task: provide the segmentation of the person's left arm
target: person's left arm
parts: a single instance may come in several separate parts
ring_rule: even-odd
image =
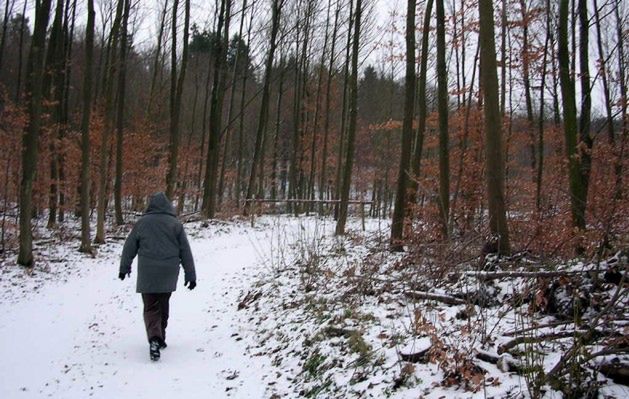
[[[196,285],[196,274],[194,260],[187,237],[183,225],[180,225],[180,230],[178,236],[179,245],[180,249],[180,259],[185,275],[185,285],[187,285],[189,289],[193,289]]]

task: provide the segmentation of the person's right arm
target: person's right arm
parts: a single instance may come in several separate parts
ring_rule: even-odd
[[[133,228],[126,240],[123,249],[121,257],[119,273],[119,277],[124,280],[124,275],[129,275],[131,272],[131,265],[138,251],[139,247],[139,240],[138,231],[139,221]]]

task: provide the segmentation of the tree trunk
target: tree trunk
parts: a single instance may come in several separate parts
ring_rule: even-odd
[[[93,75],[94,33],[95,16],[94,0],[88,0],[87,7],[88,7],[87,24],[85,38],[85,60],[83,88],[83,104],[81,124],[81,190],[80,194],[81,222],[81,241],[80,252],[91,253],[90,229],[90,133],[91,96]]]
[[[426,89],[428,53],[430,29],[430,22],[434,0],[428,0],[426,1],[422,33],[422,37],[418,86],[418,122],[413,150],[412,169],[412,177],[410,180],[410,197],[409,202],[414,205],[416,200],[418,185],[418,181],[420,174],[421,159],[423,150],[424,136],[426,127],[427,107]]]
[[[4,52],[6,41],[7,30],[10,17],[12,14],[14,5],[16,0],[5,0],[5,6],[3,18],[2,30],[0,42],[0,71],[2,71],[2,65],[4,56]]]
[[[465,109],[465,113],[463,129],[463,136],[461,142],[461,152],[458,164],[454,191],[452,203],[452,209],[456,209],[456,205],[459,197],[461,183],[464,172],[464,162],[467,150],[470,127],[469,121],[472,107],[471,106],[473,91],[474,80],[475,82],[480,49],[480,45],[477,45],[473,65],[470,90],[469,91],[467,100],[466,102],[464,97],[464,103],[468,104]]]
[[[146,113],[146,117],[147,119],[151,118],[152,114],[153,99],[155,94],[159,65],[160,67],[160,59],[162,51],[163,36],[165,27],[165,22],[167,13],[168,1],[164,0],[164,6],[160,14],[160,22],[158,31],[156,52],[153,64],[149,94],[148,99],[148,103]]]
[[[242,78],[242,83],[240,103],[240,112],[239,119],[238,140],[237,163],[237,173],[235,185],[236,196],[236,206],[240,208],[240,199],[242,192],[242,185],[244,166],[244,157],[245,139],[244,124],[245,110],[247,105],[246,100],[246,93],[249,74],[247,68],[244,71]],[[252,10],[248,28],[247,29],[247,42],[249,46],[251,43],[251,35],[253,20],[255,14]],[[248,65],[250,59],[248,55],[245,61],[245,65]],[[253,8],[255,2],[252,2],[251,7]]]
[[[255,189],[255,180],[258,167],[263,167],[257,164],[260,163],[263,142],[263,138],[266,128],[268,118],[268,114],[271,76],[275,51],[277,44],[276,40],[279,29],[280,19],[280,10],[284,0],[273,0],[272,9],[272,25],[269,51],[266,62],[260,112],[256,134],[256,139],[251,169],[246,198],[252,200]],[[250,203],[245,201],[244,214],[248,215]]]
[[[114,104],[113,85],[116,69],[115,53],[118,45],[120,25],[123,11],[124,0],[118,0],[115,19],[113,23],[108,41],[108,47],[107,52],[112,55],[106,60],[103,81],[105,101],[104,127],[102,127],[100,156],[97,213],[97,220],[96,233],[94,241],[97,243],[105,243],[105,222],[108,198],[108,194],[110,143],[111,127],[113,123],[114,116],[113,111]]]
[[[558,46],[559,76],[562,96],[564,127],[566,154],[569,166],[569,188],[573,226],[581,230],[585,230],[585,188],[581,179],[581,165],[577,151],[577,114],[575,102],[575,88],[570,69],[570,57],[568,43],[568,29],[569,0],[561,0],[559,9]]]
[[[21,89],[22,76],[23,64],[23,55],[24,35],[26,28],[26,19],[25,17],[27,8],[28,0],[24,0],[23,8],[21,13],[22,17],[21,21],[19,41],[17,76],[16,92],[15,93],[14,101],[17,105],[20,101]]]
[[[128,22],[130,10],[130,0],[125,0],[120,45],[120,57],[118,79],[118,98],[116,124],[116,154],[114,192],[114,199],[115,219],[118,226],[124,224],[124,220],[122,210],[122,186],[123,164],[124,136],[124,122],[126,79],[126,63],[128,42]]]
[[[279,154],[279,139],[281,132],[282,113],[281,115],[284,89],[284,84],[285,66],[284,55],[282,54],[280,58],[279,71],[280,75],[279,80],[277,103],[277,110],[276,114],[274,138],[273,151],[273,159],[271,181],[271,199],[277,199],[279,172],[278,174]]]
[[[585,213],[591,166],[591,152],[593,145],[593,141],[590,135],[591,121],[591,94],[589,64],[589,31],[588,0],[579,0],[579,14],[580,30],[579,49],[580,71],[581,95],[581,110],[579,122],[580,141],[578,146],[581,165],[581,170],[580,172],[583,189],[583,212]]]
[[[63,99],[63,73],[65,70],[63,23],[64,7],[64,1],[58,1],[51,29],[45,64],[44,87],[44,96],[48,105],[46,107],[51,117],[51,121],[54,127],[51,130],[49,142],[50,160],[49,168],[50,172],[49,195],[48,205],[49,209],[47,228],[53,228],[56,224],[57,212],[58,208],[59,156],[60,151],[58,138],[60,134],[62,119],[62,110],[61,106]]]
[[[179,148],[180,139],[179,124],[182,97],[188,60],[188,45],[190,10],[190,0],[186,0],[185,8],[182,58],[181,65],[181,69],[177,77],[176,36],[176,21],[178,0],[175,0],[173,5],[172,36],[171,81],[171,99],[170,104],[171,108],[170,123],[169,164],[169,168],[166,181],[166,196],[169,198],[174,198],[177,180],[177,175]]]
[[[536,157],[535,140],[533,126],[534,119],[533,112],[533,106],[531,92],[530,69],[530,57],[531,59],[529,44],[529,13],[527,9],[526,0],[520,0],[520,9],[522,21],[522,40],[523,40],[521,52],[522,74],[524,87],[525,101],[527,120],[527,131],[529,132],[530,140],[529,144],[530,156],[530,163],[533,179],[534,180],[536,165]]]
[[[51,4],[51,0],[41,0],[35,11],[36,16],[29,57],[26,86],[27,86],[28,121],[22,141],[22,177],[20,187],[19,244],[18,264],[29,267],[34,265],[32,250],[32,242],[31,219],[33,211],[32,193],[34,181],[37,169],[38,155],[38,144],[41,125],[42,101],[46,31],[49,19]]]
[[[195,131],[195,125],[197,117],[197,110],[199,86],[199,77],[198,58],[196,58],[194,70],[195,71],[194,78],[194,90],[192,106],[192,111],[190,120],[187,145],[187,149],[191,149],[192,141]],[[185,201],[188,182],[188,172],[191,156],[186,156],[185,161],[184,171],[181,178],[182,184],[179,194],[179,198],[177,206],[177,211],[180,215],[184,210]]]
[[[404,114],[402,131],[401,152],[394,210],[392,219],[391,234],[391,249],[397,251],[403,250],[402,241],[404,237],[404,222],[407,215],[407,208],[409,199],[408,192],[410,170],[411,150],[413,138],[413,119],[415,100],[415,85],[416,81],[415,70],[415,20],[416,0],[407,0],[407,7],[406,30],[405,38],[406,42],[406,65],[405,88]]]
[[[480,46],[480,58],[481,62],[480,75],[482,82],[484,98],[484,123],[486,154],[486,168],[487,190],[490,230],[497,242],[497,249],[500,254],[507,254],[510,250],[510,246],[504,196],[504,162],[502,156],[501,118],[499,106],[497,68],[495,57],[495,48],[493,22],[493,5],[491,0],[480,0],[479,4],[480,30],[479,38]]]
[[[504,116],[506,108],[506,87],[507,51],[507,30],[508,26],[507,11],[507,0],[502,0],[501,11],[501,76],[500,99],[500,111],[502,116]]]
[[[624,50],[625,48],[623,24],[621,19],[619,10],[621,1],[617,1],[614,8],[616,20],[616,32],[618,47],[618,75],[621,77],[620,82],[621,114],[621,141],[617,153],[617,159],[615,169],[616,180],[614,198],[621,199],[623,195],[623,164],[625,147],[627,140],[627,136],[629,133],[629,117],[628,112],[629,100],[627,86],[627,74]]]
[[[538,125],[538,146],[537,151],[538,159],[537,164],[536,187],[536,209],[540,212],[542,203],[542,186],[543,178],[544,156],[544,135],[545,113],[545,106],[544,99],[546,83],[548,49],[551,33],[550,0],[546,0],[547,7],[546,12],[546,36],[543,53],[542,72],[540,92],[540,97]]]
[[[338,219],[335,231],[335,235],[344,235],[347,218],[349,197],[354,157],[355,138],[357,127],[357,108],[358,74],[358,63],[360,34],[362,7],[362,0],[356,0],[354,23],[354,30],[352,47],[351,76],[349,79],[349,88],[350,92],[349,105],[349,122],[347,140],[347,151],[344,166]]]
[[[315,185],[316,155],[316,141],[318,129],[318,125],[320,106],[321,91],[323,80],[323,70],[326,58],[329,38],[329,24],[330,20],[329,15],[331,7],[331,0],[328,0],[326,22],[325,28],[324,43],[320,61],[317,67],[318,73],[317,91],[315,103],[315,109],[313,121],[311,156],[311,160],[309,182],[309,193],[308,198],[314,201],[316,189]],[[311,203],[311,207],[314,207],[314,203]]]
[[[608,139],[611,146],[615,143],[615,134],[614,119],[610,95],[607,69],[606,62],[602,40],[601,23],[599,9],[597,0],[594,0],[594,6],[595,24],[597,35],[597,42],[598,58],[600,74],[602,79],[605,107],[607,119],[607,123]]]
[[[345,148],[345,139],[347,118],[349,91],[348,93],[350,76],[349,75],[350,55],[352,35],[351,25],[354,17],[353,12],[353,1],[350,1],[349,20],[349,27],[347,31],[346,52],[344,68],[344,79],[343,90],[342,109],[338,143],[337,166],[335,184],[335,199],[338,200],[341,198],[343,162],[343,156]],[[340,203],[335,205],[334,219],[338,221],[340,209]]]
[[[224,128],[225,140],[224,149],[220,177],[218,193],[218,208],[220,208],[224,194],[225,176],[225,170],[227,166],[227,158],[230,151],[230,146],[233,134],[232,123],[232,117],[235,104],[235,98],[238,76],[238,71],[240,64],[240,48],[237,47],[232,72],[232,80],[230,90],[230,102],[227,117],[228,125]],[[247,0],[243,0],[238,35],[238,39],[242,40],[243,31],[247,5]],[[248,61],[245,68],[245,75],[247,71]]]
[[[437,24],[437,62],[438,100],[439,128],[439,208],[443,234],[447,237],[449,234],[448,222],[449,218],[449,182],[450,178],[449,173],[449,156],[448,113],[448,96],[447,69],[445,51],[445,17],[443,0],[436,0]]]
[[[215,214],[217,179],[217,170],[219,154],[222,119],[223,99],[225,80],[224,64],[225,64],[229,40],[229,20],[230,16],[231,0],[221,0],[220,13],[219,13],[217,29],[218,34],[217,40],[222,44],[218,46],[214,63],[214,69],[213,84],[210,111],[210,132],[205,176],[204,183],[203,203],[202,207],[205,218],[213,218]]]
[[[327,176],[328,148],[330,124],[330,104],[332,80],[334,69],[335,50],[338,31],[338,21],[341,7],[340,2],[336,6],[332,37],[327,78],[326,83],[326,104],[324,112],[324,137],[321,158],[321,169],[319,183],[319,199],[323,201],[327,185]],[[319,214],[323,215],[324,204],[322,202],[319,207]]]
[[[66,0],[66,13],[64,19],[64,64],[65,68],[59,79],[63,79],[63,94],[61,104],[61,128],[59,131],[59,140],[63,143],[67,129],[69,125],[69,110],[70,92],[72,77],[72,56],[74,40],[74,33],[76,21],[76,12],[77,0],[72,0],[72,13],[70,17],[70,6],[71,0]],[[65,155],[65,151],[61,151],[59,155],[59,203],[58,222],[61,223],[65,220],[66,194],[66,178],[65,169],[66,165]],[[76,191],[80,194],[80,188]]]

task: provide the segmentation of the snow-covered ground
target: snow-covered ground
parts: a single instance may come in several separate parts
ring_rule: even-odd
[[[47,243],[40,250],[40,262],[32,276],[27,276],[7,259],[0,270],[0,398],[88,398],[216,398],[225,397],[254,398],[267,397],[265,387],[277,378],[267,375],[271,368],[269,358],[247,356],[245,337],[251,333],[244,313],[236,311],[239,299],[263,266],[257,253],[273,232],[262,219],[255,229],[244,223],[216,223],[202,228],[198,223],[186,225],[195,258],[199,285],[193,292],[185,289],[180,275],[180,285],[171,300],[171,314],[167,335],[168,348],[162,351],[162,359],[155,363],[150,361],[143,323],[141,296],[135,293],[135,272],[130,280],[120,281],[117,277],[122,240],[113,241],[100,248],[99,255],[93,259],[75,252],[76,240],[65,244]]]
[[[493,353],[511,338],[504,334],[521,327],[507,298],[526,285],[490,287],[494,305],[485,308],[467,303],[454,306],[407,298],[409,287],[445,294],[463,294],[477,282],[464,278],[454,285],[443,281],[437,285],[418,269],[415,276],[403,274],[417,266],[397,267],[403,257],[387,250],[389,225],[381,220],[367,220],[365,232],[359,220],[350,220],[346,237],[334,237],[334,221],[313,217],[266,216],[257,219],[254,228],[245,220],[186,224],[197,268],[198,288],[189,292],[181,283],[171,300],[171,315],[167,335],[168,345],[159,362],[150,362],[143,323],[141,297],[135,293],[135,270],[130,280],[119,281],[116,273],[125,231],[114,231],[95,259],[77,252],[76,227],[52,231],[38,229],[36,246],[37,266],[29,276],[9,258],[0,263],[0,399],[27,398],[250,398],[316,397],[320,398],[379,397],[404,398],[526,398],[532,396],[524,377],[477,357],[481,350]],[[598,375],[600,398],[629,397],[628,389]],[[548,349],[543,366],[547,371],[570,344],[569,337]],[[545,387],[546,398],[561,398],[561,394]],[[554,321],[541,314],[535,322]],[[479,343],[480,337],[488,334],[487,345]],[[626,323],[620,330],[626,336]]]

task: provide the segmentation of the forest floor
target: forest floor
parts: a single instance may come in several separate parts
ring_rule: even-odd
[[[350,220],[346,237],[334,237],[334,222],[329,218],[266,216],[257,219],[253,227],[248,220],[196,222],[185,224],[197,266],[198,288],[189,292],[181,283],[172,298],[166,348],[159,363],[150,362],[143,325],[140,296],[135,293],[135,273],[122,283],[117,277],[119,256],[126,230],[113,231],[94,259],[77,252],[76,226],[53,230],[38,228],[36,246],[37,265],[31,273],[14,265],[14,259],[5,259],[0,265],[0,398],[172,398],[384,397],[409,398],[530,398],[532,381],[539,369],[548,371],[571,345],[571,328],[580,334],[579,327],[550,315],[520,311],[530,306],[522,303],[526,291],[535,297],[535,288],[521,279],[504,279],[479,285],[477,275],[460,278],[449,284],[446,277],[431,281],[431,271],[404,261],[404,255],[387,251],[388,222],[368,219],[364,231],[359,220]],[[629,389],[591,370],[599,398],[629,397]],[[533,332],[560,336],[552,341],[512,346],[510,332],[533,326]],[[627,323],[613,325],[615,341],[599,339],[596,348],[605,349],[620,339],[626,345]],[[591,293],[602,302],[618,290],[611,283]],[[578,273],[589,265],[574,263],[559,268],[561,272]],[[430,300],[414,298],[409,294],[429,291],[445,298]],[[562,395],[546,386],[540,386],[540,396],[559,399]],[[628,298],[623,296],[619,312],[625,313]]]

